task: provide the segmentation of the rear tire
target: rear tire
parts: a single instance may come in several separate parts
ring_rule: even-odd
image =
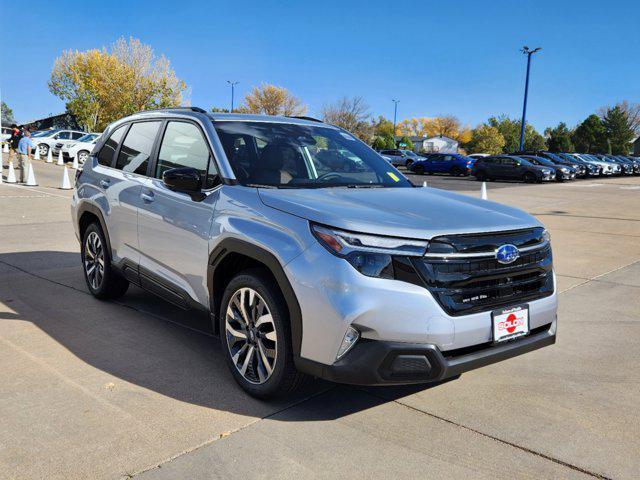
[[[425,171],[424,166],[420,165],[417,165],[413,170],[415,174],[422,175],[424,175]]]
[[[106,300],[118,298],[125,294],[129,286],[129,282],[121,276],[113,267],[111,263],[111,258],[104,235],[100,226],[96,223],[92,223],[84,231],[81,248],[81,256],[84,274],[88,289],[93,296],[101,300]]]
[[[405,167],[407,168],[411,168],[409,167],[413,164],[413,160],[410,160],[410,159],[405,162]]]
[[[285,395],[295,391],[305,380],[306,376],[298,372],[294,363],[288,309],[282,294],[268,273],[261,269],[251,269],[238,273],[227,285],[222,300],[219,314],[220,324],[220,337],[226,362],[237,383],[251,396],[264,399]]]
[[[523,181],[526,183],[535,183],[536,181],[536,177],[533,173],[529,172],[526,172],[523,176]]]
[[[475,176],[476,180],[481,181],[487,181],[488,179],[488,177],[484,171],[480,170],[475,173]]]
[[[451,171],[451,174],[454,176],[459,176],[463,175],[463,172],[457,167],[453,167]]]

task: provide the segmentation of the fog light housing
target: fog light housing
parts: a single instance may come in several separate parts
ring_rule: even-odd
[[[342,357],[355,345],[359,338],[359,332],[354,327],[349,326],[344,336],[336,357],[336,361]]]

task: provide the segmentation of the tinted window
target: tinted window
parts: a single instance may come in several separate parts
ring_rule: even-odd
[[[132,125],[124,141],[116,162],[115,168],[128,172],[142,175],[146,174],[148,163],[156,136],[159,128],[160,122],[139,122]]]
[[[204,188],[210,188],[217,173],[215,163],[210,161],[210,156],[206,141],[198,127],[190,123],[174,121],[168,123],[163,137],[156,167],[155,177],[162,178],[162,174],[168,169],[184,167],[194,168],[202,175]],[[237,148],[244,147],[244,142],[236,142]]]
[[[75,140],[79,139],[85,135],[84,133],[78,132],[73,132],[71,133],[71,137],[74,141]]]
[[[125,130],[125,127],[121,126],[114,131],[104,145],[100,151],[98,155],[98,163],[105,166],[111,166],[113,160],[114,154],[117,149],[119,143]]]
[[[67,140],[71,138],[71,133],[69,132],[61,132],[55,136],[56,139]]]

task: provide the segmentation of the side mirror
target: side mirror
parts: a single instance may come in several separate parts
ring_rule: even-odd
[[[200,192],[202,185],[201,175],[196,169],[187,167],[175,168],[167,170],[163,173],[162,178],[163,182],[167,188],[173,191],[188,193],[196,193]]]

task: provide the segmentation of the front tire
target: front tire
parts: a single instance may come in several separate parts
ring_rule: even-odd
[[[288,309],[280,291],[266,272],[259,269],[250,269],[237,274],[229,283],[224,293],[219,314],[220,322],[220,337],[226,362],[237,383],[250,395],[259,398],[271,398],[291,393],[299,387],[306,376],[298,372],[294,364]]]
[[[535,183],[536,181],[536,177],[533,173],[529,172],[528,172],[523,175],[523,179],[524,183]]]
[[[88,226],[83,235],[81,250],[81,254],[84,274],[87,286],[91,294],[95,297],[102,300],[114,299],[120,297],[125,294],[129,286],[129,282],[118,274],[111,264],[110,255],[101,227],[97,223],[93,223]]]
[[[416,165],[413,170],[415,174],[420,175],[424,175],[425,171],[424,166],[420,165]]]
[[[80,164],[84,164],[89,157],[89,152],[85,150],[82,150],[77,153],[79,165]]]
[[[39,151],[41,157],[46,157],[49,151],[49,146],[45,144],[39,144],[37,147]]]

